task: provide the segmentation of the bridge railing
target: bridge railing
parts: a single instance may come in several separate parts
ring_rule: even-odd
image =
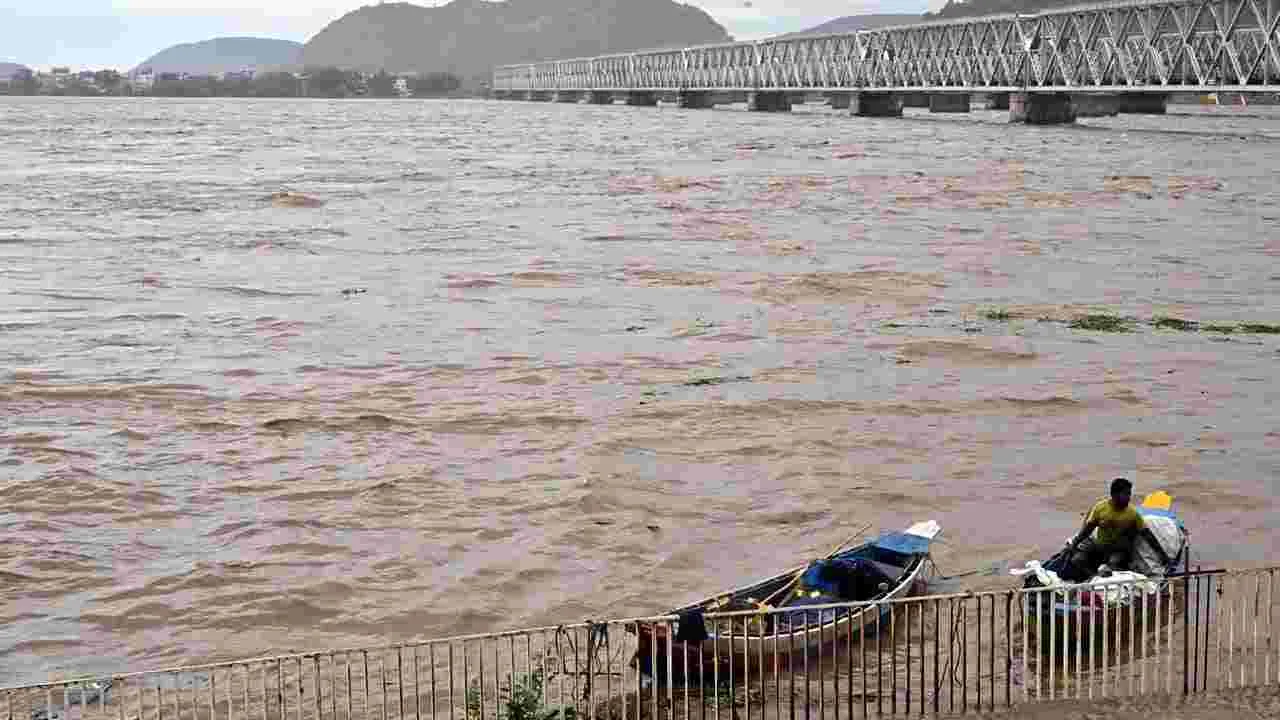
[[[1017,706],[1051,699],[1188,694],[1280,682],[1280,600],[1276,596],[1276,567],[1254,570],[1193,572],[1157,585],[1141,582],[912,597],[890,601],[704,613],[703,620],[666,616],[588,622],[366,648],[323,651],[52,682],[0,689],[0,718],[26,720],[480,720],[622,718],[846,718],[937,715]],[[1122,609],[1102,609],[1103,595],[1130,598]],[[710,637],[699,643],[693,633],[701,628]]]
[[[1280,19],[1278,0],[1156,0],[1066,7],[1030,14],[985,16],[834,34],[803,36],[501,66],[494,71],[492,88],[500,91],[611,90],[802,90],[1038,89],[1042,90],[1177,89],[1280,89],[1280,46],[1276,32]]]

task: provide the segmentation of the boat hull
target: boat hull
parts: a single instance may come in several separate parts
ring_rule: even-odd
[[[708,682],[730,676],[741,678],[773,667],[785,668],[840,642],[858,643],[862,637],[873,638],[878,631],[889,626],[889,617],[893,607],[891,601],[923,593],[927,586],[924,577],[925,555],[914,560],[898,584],[872,605],[843,607],[823,610],[807,610],[802,606],[781,608],[757,615],[715,619],[708,619],[708,638],[699,642],[669,641],[671,633],[678,632],[678,624],[642,623],[637,625],[638,644],[636,662],[644,674],[656,677],[659,683],[666,682],[668,658],[671,666],[670,676],[676,681],[690,680]],[[802,622],[798,631],[775,631],[760,626],[758,619],[767,614],[775,616],[793,614],[807,616],[820,613],[820,621]]]

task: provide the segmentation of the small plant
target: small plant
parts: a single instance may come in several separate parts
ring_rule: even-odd
[[[1280,325],[1273,325],[1257,323],[1244,323],[1239,326],[1239,331],[1247,333],[1270,334],[1280,334]]]
[[[1129,328],[1127,321],[1119,316],[1104,314],[1087,314],[1076,318],[1070,324],[1070,328],[1107,332],[1128,332]]]
[[[1198,323],[1177,318],[1160,316],[1153,319],[1153,325],[1157,328],[1164,328],[1182,331],[1195,331],[1198,327]]]
[[[543,703],[544,682],[543,671],[539,669],[529,674],[521,674],[518,679],[513,679],[509,674],[505,684],[499,688],[499,698],[486,698],[491,702],[497,702],[497,720],[548,720],[563,717],[567,720],[573,720],[577,717],[575,708],[570,707],[546,707]],[[469,687],[466,693],[467,720],[483,720],[480,687]]]

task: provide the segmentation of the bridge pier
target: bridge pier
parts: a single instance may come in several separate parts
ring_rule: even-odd
[[[630,106],[652,107],[658,105],[658,98],[656,93],[648,91],[627,91],[626,104]]]
[[[584,93],[580,91],[572,91],[562,90],[556,92],[554,98],[554,102],[559,103],[578,103],[582,100]]]
[[[1165,114],[1167,110],[1168,93],[1121,93],[1118,99],[1118,112],[1123,113],[1146,114]]]
[[[1061,93],[1012,93],[1010,97],[1010,122],[1040,125],[1069,124],[1075,121],[1074,109],[1070,95]]]
[[[791,98],[788,93],[772,91],[758,91],[750,93],[748,101],[749,110],[760,112],[787,112],[791,110]]]
[[[901,117],[903,108],[903,99],[901,95],[889,92],[860,92],[851,94],[852,115],[867,117]]]
[[[1072,98],[1073,108],[1076,117],[1098,117],[1113,116],[1119,113],[1120,102],[1118,97],[1113,94],[1073,94]]]
[[[966,113],[970,111],[970,95],[966,93],[931,93],[928,98],[928,106],[931,113]]]
[[[614,104],[614,98],[612,92],[598,91],[591,91],[587,97],[588,104],[599,105],[610,105]]]
[[[544,102],[552,101],[553,93],[548,91],[527,91],[525,94],[525,99],[529,101]]]
[[[902,107],[907,108],[931,108],[932,94],[921,92],[907,92],[900,95]]]
[[[698,91],[680,90],[677,95],[677,106],[684,109],[712,109],[715,105],[715,93],[708,91]]]
[[[1010,93],[992,93],[987,96],[987,109],[992,110],[1010,110]]]
[[[850,93],[828,93],[826,97],[828,105],[833,109],[840,110],[847,110],[851,108],[852,98]]]

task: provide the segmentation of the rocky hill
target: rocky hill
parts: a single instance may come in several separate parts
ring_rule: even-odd
[[[780,37],[794,37],[803,35],[852,32],[860,30],[909,24],[922,21],[923,16],[918,14],[871,14],[840,17],[798,32],[786,34]]]
[[[30,72],[27,67],[19,64],[6,62],[0,62],[0,81],[7,81],[12,77],[23,71]]]
[[[428,8],[407,3],[388,3],[360,8],[331,23],[306,44],[301,58],[307,66],[331,65],[354,70],[402,72],[450,72],[471,86],[487,79],[494,65],[554,59],[660,47],[675,47],[732,40],[724,28],[699,8],[669,0],[454,0],[446,5]]]
[[[175,45],[160,52],[140,64],[137,69],[150,68],[154,73],[183,72],[194,74],[218,74],[252,68],[261,70],[292,67],[298,64],[303,46],[299,43],[285,40],[247,37],[222,37],[200,42]]]
[[[1089,4],[1081,0],[949,0],[937,13],[926,13],[925,20],[935,20],[996,14],[1017,13],[1031,13],[1075,5]]]

